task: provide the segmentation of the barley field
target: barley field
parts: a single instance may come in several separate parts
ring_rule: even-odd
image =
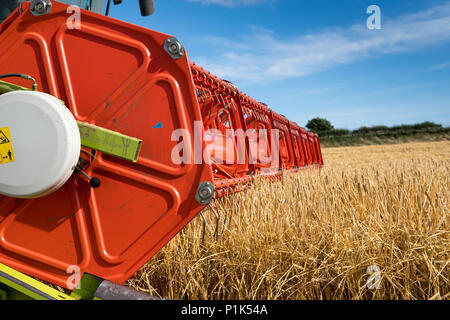
[[[191,223],[129,281],[128,285],[151,294],[172,299],[372,299],[450,299],[450,242],[449,225],[450,141],[323,149],[326,166],[320,170],[306,170],[298,174],[286,176],[278,183],[257,182],[254,188],[229,198],[218,200],[212,206],[220,216],[218,238],[214,238],[215,224],[214,214],[207,210],[203,213],[207,221],[205,239],[202,243],[202,220],[200,216]]]

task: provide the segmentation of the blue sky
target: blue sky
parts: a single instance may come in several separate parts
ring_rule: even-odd
[[[299,124],[305,125],[308,120],[317,116],[328,118],[336,128],[354,129],[366,125],[393,125],[432,121],[450,126],[450,1],[424,0],[420,1],[392,0],[306,0],[155,0],[157,12],[151,17],[139,17],[138,1],[126,0],[123,4],[111,7],[110,16],[174,36],[182,41],[188,51],[190,59],[215,74],[233,82],[243,91]],[[365,24],[370,15],[365,12],[370,5],[378,5],[381,10],[381,30],[369,30]]]

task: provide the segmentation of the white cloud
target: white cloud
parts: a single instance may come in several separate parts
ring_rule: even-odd
[[[447,63],[441,63],[443,64],[436,65],[430,68],[429,70],[433,71],[436,70],[440,70],[445,69],[450,67],[450,62],[445,62]]]
[[[275,1],[273,0],[186,0],[192,2],[197,2],[205,4],[214,4],[223,6],[228,7],[234,7],[251,5],[255,5],[267,2]]]
[[[338,28],[330,29],[320,32],[301,35],[288,39],[278,35],[271,31],[260,28],[255,28],[249,34],[238,36],[233,41],[225,38],[211,38],[205,39],[213,49],[209,51],[210,55],[195,57],[196,62],[217,75],[229,80],[245,80],[255,82],[267,82],[304,76],[325,70],[337,65],[348,63],[375,55],[414,51],[429,46],[445,42],[450,42],[450,1],[421,12],[392,19],[383,16],[382,30],[368,30],[364,24],[354,26],[347,28]],[[227,0],[208,0],[225,2]],[[415,66],[412,60],[411,67]]]

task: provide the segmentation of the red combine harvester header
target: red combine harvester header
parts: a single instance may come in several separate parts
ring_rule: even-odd
[[[79,21],[70,18],[76,13],[68,5],[52,0],[35,0],[21,4],[0,25],[0,78],[0,127],[8,136],[15,161],[0,162],[0,263],[22,272],[66,288],[73,269],[119,283],[125,282],[214,199],[250,188],[256,176],[265,176],[277,181],[283,171],[294,172],[309,166],[321,167],[323,163],[318,135],[308,131],[240,91],[234,84],[219,78],[191,62],[183,45],[174,37],[127,23],[87,10],[81,10]],[[41,141],[45,135],[35,117],[36,125],[22,122],[25,113],[16,117],[14,109],[21,104],[49,110],[47,104],[65,104],[78,127],[81,146],[66,178],[52,182],[52,188],[24,192],[13,182],[22,179],[14,166],[32,166],[52,150],[41,156],[37,147],[35,157],[25,155],[31,147],[51,142],[52,133],[46,141]],[[50,160],[35,167],[36,180],[52,179],[54,163]]]

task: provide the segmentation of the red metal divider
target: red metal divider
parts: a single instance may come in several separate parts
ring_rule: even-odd
[[[291,134],[291,137],[292,143],[294,147],[295,163],[297,167],[297,168],[301,168],[307,165],[307,161],[305,151],[302,142],[300,127],[295,123],[291,122],[289,122],[289,126]]]
[[[274,111],[271,111],[271,117],[272,123],[274,128],[278,130],[279,145],[279,149],[280,157],[279,156],[280,165],[279,167],[283,169],[292,169],[295,164],[294,150],[293,148],[291,134],[289,128],[289,122],[284,116],[280,115]]]

